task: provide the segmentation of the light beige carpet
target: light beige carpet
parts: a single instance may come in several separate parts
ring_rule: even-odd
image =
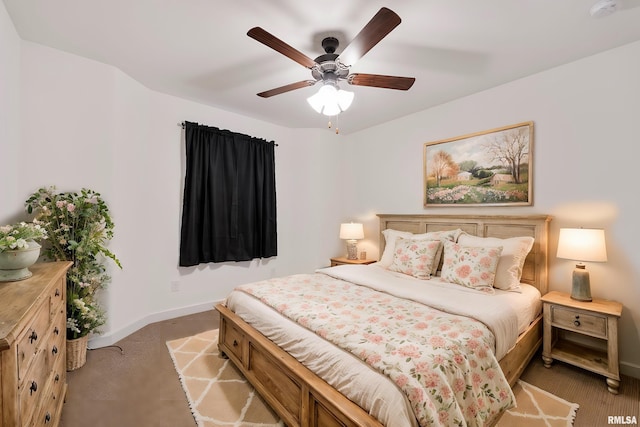
[[[211,330],[191,337],[187,337],[166,342],[198,427],[221,427],[225,426],[246,427],[260,426],[264,427],[283,426],[283,424],[229,361],[220,357],[217,346],[218,330]],[[518,381],[514,389],[518,407],[505,413],[496,427],[572,427],[578,406],[522,381]]]

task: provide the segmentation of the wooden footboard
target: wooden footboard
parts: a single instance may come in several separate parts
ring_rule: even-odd
[[[360,407],[339,392],[223,305],[219,304],[215,307],[220,312],[219,351],[227,356],[289,427],[320,427],[347,426],[351,427],[368,426],[382,427],[381,423]],[[541,322],[539,317],[520,338],[515,346],[499,363],[511,386],[515,383],[541,343]]]
[[[382,424],[353,402],[340,393],[267,338],[260,333],[220,303],[216,308],[220,312],[219,350],[229,358],[287,425],[291,427],[331,427],[335,426],[352,427],[382,427]]]

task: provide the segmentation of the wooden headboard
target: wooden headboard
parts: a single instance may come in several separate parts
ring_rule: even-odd
[[[417,234],[429,232],[456,229],[460,228],[469,234],[482,237],[490,237],[505,238],[523,236],[530,236],[536,239],[523,267],[522,282],[530,284],[539,289],[542,295],[546,294],[548,290],[548,230],[551,217],[546,215],[434,215],[420,214],[416,215],[406,214],[378,214],[380,221],[380,257],[384,250],[385,241],[382,231],[386,229],[393,229]]]

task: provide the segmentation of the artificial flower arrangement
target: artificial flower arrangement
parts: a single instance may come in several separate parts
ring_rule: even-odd
[[[98,192],[83,188],[79,193],[73,192],[56,193],[55,187],[39,188],[26,202],[27,213],[35,213],[35,220],[46,232],[49,237],[42,251],[46,258],[57,261],[65,260],[74,262],[67,273],[67,339],[76,339],[92,333],[100,333],[99,329],[106,321],[105,313],[96,298],[96,292],[106,286],[111,278],[107,273],[104,263],[107,257],[113,260],[118,267],[122,268],[119,260],[105,245],[113,236],[113,224],[108,207]]]
[[[11,250],[29,249],[29,241],[38,241],[47,238],[47,232],[37,220],[36,221],[29,223],[23,221],[13,225],[0,226],[0,252]]]

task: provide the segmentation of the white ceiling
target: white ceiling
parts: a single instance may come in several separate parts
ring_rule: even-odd
[[[389,7],[401,17],[402,23],[351,68],[351,72],[416,77],[416,82],[409,91],[350,86],[342,81],[341,88],[355,91],[355,99],[350,109],[339,116],[341,133],[349,133],[381,123],[640,39],[640,0],[618,0],[618,12],[605,17],[595,19],[588,13],[595,0],[400,0],[383,2],[375,0],[325,0],[312,2],[299,0],[107,0],[3,0],[20,36],[24,39],[113,65],[151,89],[292,128],[326,128],[327,118],[314,112],[304,100],[318,90],[318,85],[267,98],[259,98],[256,93],[311,78],[310,70],[248,37],[246,33],[251,27],[259,26],[312,58],[324,53],[319,42],[326,35],[336,36],[341,43],[338,54],[382,6]]]

